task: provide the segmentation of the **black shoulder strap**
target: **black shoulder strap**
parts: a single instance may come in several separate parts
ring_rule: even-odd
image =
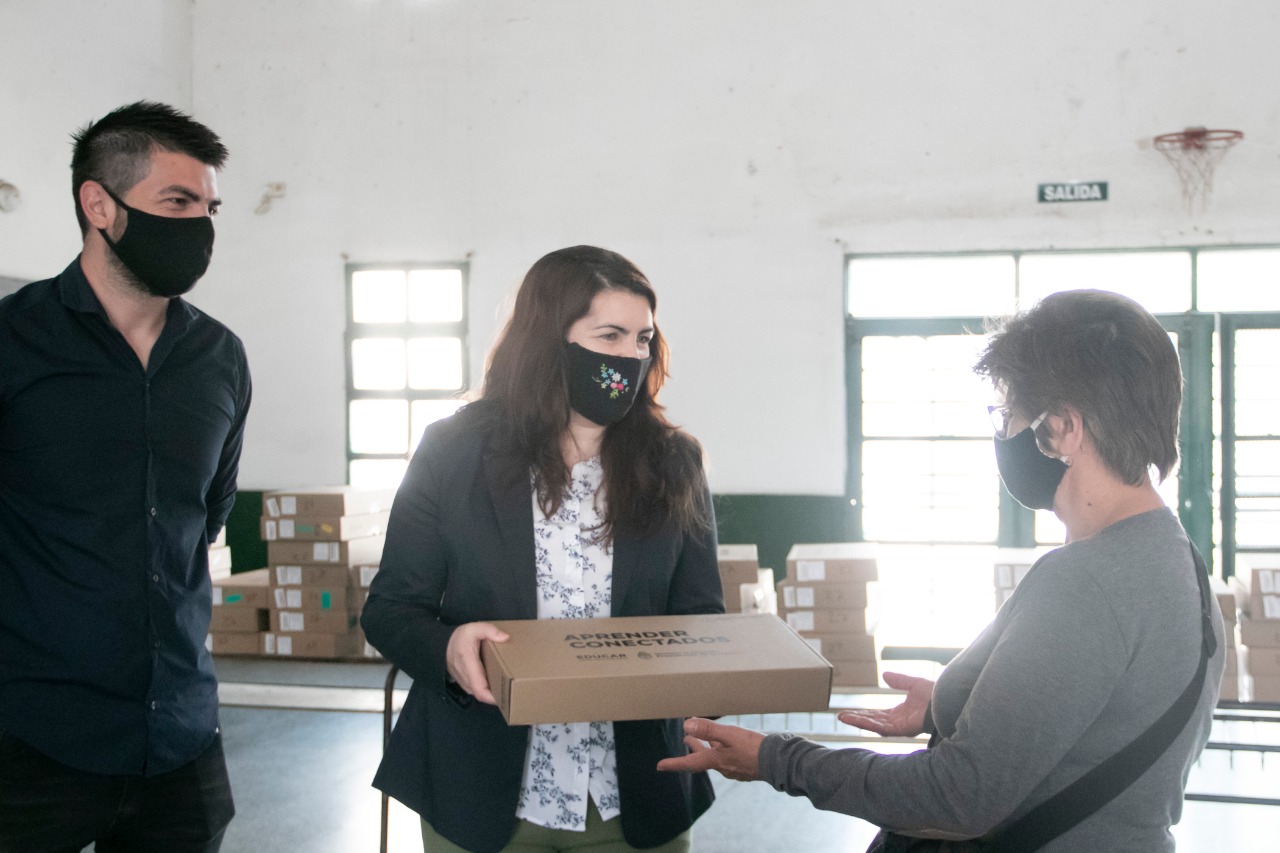
[[[1002,853],[1029,853],[1037,850],[1091,815],[1125,790],[1151,767],[1186,727],[1202,693],[1209,659],[1217,650],[1217,639],[1211,615],[1215,600],[1209,589],[1207,567],[1193,543],[1191,547],[1200,592],[1202,639],[1200,661],[1195,673],[1181,695],[1167,711],[1145,731],[1118,752],[996,834],[983,840],[981,850]]]

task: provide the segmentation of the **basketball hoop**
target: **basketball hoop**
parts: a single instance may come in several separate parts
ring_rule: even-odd
[[[1205,210],[1211,193],[1214,169],[1230,148],[1243,139],[1243,132],[1235,130],[1218,130],[1201,127],[1191,127],[1179,132],[1164,134],[1154,137],[1153,144],[1175,168],[1182,185],[1182,194],[1189,212]]]

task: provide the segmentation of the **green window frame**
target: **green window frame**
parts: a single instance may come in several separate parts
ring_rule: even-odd
[[[1189,535],[1211,563],[1216,559],[1224,577],[1234,573],[1238,553],[1280,551],[1280,531],[1272,543],[1239,544],[1236,525],[1241,513],[1280,511],[1280,469],[1258,473],[1237,471],[1237,458],[1242,448],[1271,450],[1262,443],[1274,442],[1280,457],[1280,424],[1239,436],[1235,430],[1237,405],[1236,340],[1242,331],[1280,330],[1280,311],[1217,313],[1197,310],[1199,254],[1253,249],[1274,250],[1272,246],[1087,250],[1088,254],[1159,252],[1189,255],[1188,311],[1155,315],[1176,340],[1185,380],[1179,441],[1177,512]],[[866,540],[863,456],[868,445],[884,437],[864,434],[863,351],[866,340],[879,337],[928,337],[982,333],[984,317],[858,317],[846,310],[847,463],[846,495],[852,507],[851,528],[854,540]],[[1035,514],[1017,504],[1001,486],[1000,492],[995,540],[968,541],[964,544],[985,544],[1005,548],[1036,548]],[[851,261],[870,258],[877,260],[998,256],[1011,258],[1015,264],[1013,286],[1016,295],[1022,260],[1028,256],[1072,254],[1058,250],[1038,252],[854,254],[846,255],[846,305],[854,304],[854,283],[850,278]],[[941,443],[972,440],[972,436],[920,434],[904,440]],[[912,542],[942,545],[959,543],[931,538]],[[1247,476],[1256,484],[1241,492],[1240,485]],[[1215,399],[1226,402],[1215,410]]]

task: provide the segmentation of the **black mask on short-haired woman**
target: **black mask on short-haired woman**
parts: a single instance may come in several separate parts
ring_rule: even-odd
[[[609,355],[591,351],[575,343],[567,343],[565,347],[569,405],[582,416],[601,426],[609,426],[621,420],[632,407],[639,389],[646,376],[651,360]]]
[[[1052,509],[1056,491],[1067,469],[1067,465],[1060,460],[1045,455],[1038,447],[1034,428],[1029,426],[1016,434],[1007,438],[995,437],[995,454],[1000,475],[1005,487],[1018,503],[1029,509]]]

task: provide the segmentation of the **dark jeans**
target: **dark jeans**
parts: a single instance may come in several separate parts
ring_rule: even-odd
[[[94,841],[96,853],[217,853],[234,810],[220,734],[206,751],[184,767],[158,776],[104,776],[73,769],[53,760],[11,736],[0,732],[0,853],[77,853]]]

